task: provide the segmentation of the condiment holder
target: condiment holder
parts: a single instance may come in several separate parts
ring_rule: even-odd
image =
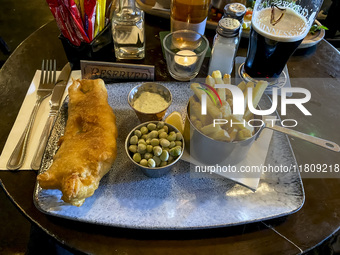
[[[73,64],[73,69],[75,70],[80,69],[80,60],[93,60],[108,61],[112,61],[114,57],[112,53],[113,43],[111,32],[111,23],[108,23],[104,29],[95,37],[91,43],[83,43],[79,46],[74,45],[66,38],[60,33],[59,38],[61,40],[65,53],[69,62]]]
[[[158,121],[163,119],[167,110],[171,104],[172,102],[172,95],[169,89],[162,85],[158,83],[152,82],[147,82],[136,86],[132,89],[131,90],[128,95],[128,102],[131,107],[135,112],[138,118],[141,122],[154,121]],[[141,96],[143,92],[147,92],[154,93],[161,96],[164,100],[168,103],[167,106],[154,112],[144,112],[140,109],[136,109],[135,105],[134,104],[136,100],[137,99]],[[144,103],[150,103],[157,104],[157,102],[151,102],[152,98],[151,98]]]

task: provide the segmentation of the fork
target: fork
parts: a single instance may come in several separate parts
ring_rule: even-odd
[[[30,137],[32,127],[34,123],[35,118],[39,108],[42,101],[51,94],[54,86],[56,82],[56,60],[46,60],[46,65],[44,59],[42,62],[41,74],[39,86],[37,90],[37,97],[36,102],[27,125],[25,129],[12,154],[7,163],[7,169],[12,170],[16,170],[20,168],[23,164],[26,155],[26,151],[29,137]]]

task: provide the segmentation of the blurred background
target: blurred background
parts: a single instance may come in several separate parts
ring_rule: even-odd
[[[31,228],[31,224],[19,211],[12,203],[0,187],[0,254],[4,255],[9,254],[72,254],[62,248],[47,236],[35,227]],[[52,15],[45,0],[33,0],[29,1],[17,0],[0,0],[0,68],[21,42],[36,30],[48,22],[54,20]],[[325,0],[319,18],[320,22],[330,28],[326,35],[326,39],[337,48],[340,49],[340,0]],[[340,254],[340,243],[338,234],[328,239],[321,245],[307,254]],[[150,0],[139,0],[149,4],[156,1]]]

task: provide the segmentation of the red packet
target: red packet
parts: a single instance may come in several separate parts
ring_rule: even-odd
[[[76,4],[80,14],[82,21],[84,20],[84,0],[74,0],[75,4]]]
[[[81,40],[78,37],[74,31],[72,26],[69,21],[68,12],[67,10],[62,4],[59,0],[46,0],[53,15],[57,23],[57,25],[62,35],[66,38],[74,45],[78,46],[81,44]]]
[[[91,42],[93,40],[94,36],[95,17],[96,13],[96,0],[84,0],[85,22],[85,30]]]
[[[88,36],[85,32],[82,19],[79,11],[74,1],[75,0],[60,0],[67,9],[69,13],[70,17],[69,18],[71,24],[74,29],[75,32],[80,40],[86,42],[86,43],[90,43],[91,40],[92,42],[92,38],[90,41]]]

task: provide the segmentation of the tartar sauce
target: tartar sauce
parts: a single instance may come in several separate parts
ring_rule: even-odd
[[[166,108],[169,104],[162,96],[156,93],[148,92],[142,92],[138,98],[134,101],[133,107],[137,110],[141,112],[148,113],[155,113],[160,112]]]

